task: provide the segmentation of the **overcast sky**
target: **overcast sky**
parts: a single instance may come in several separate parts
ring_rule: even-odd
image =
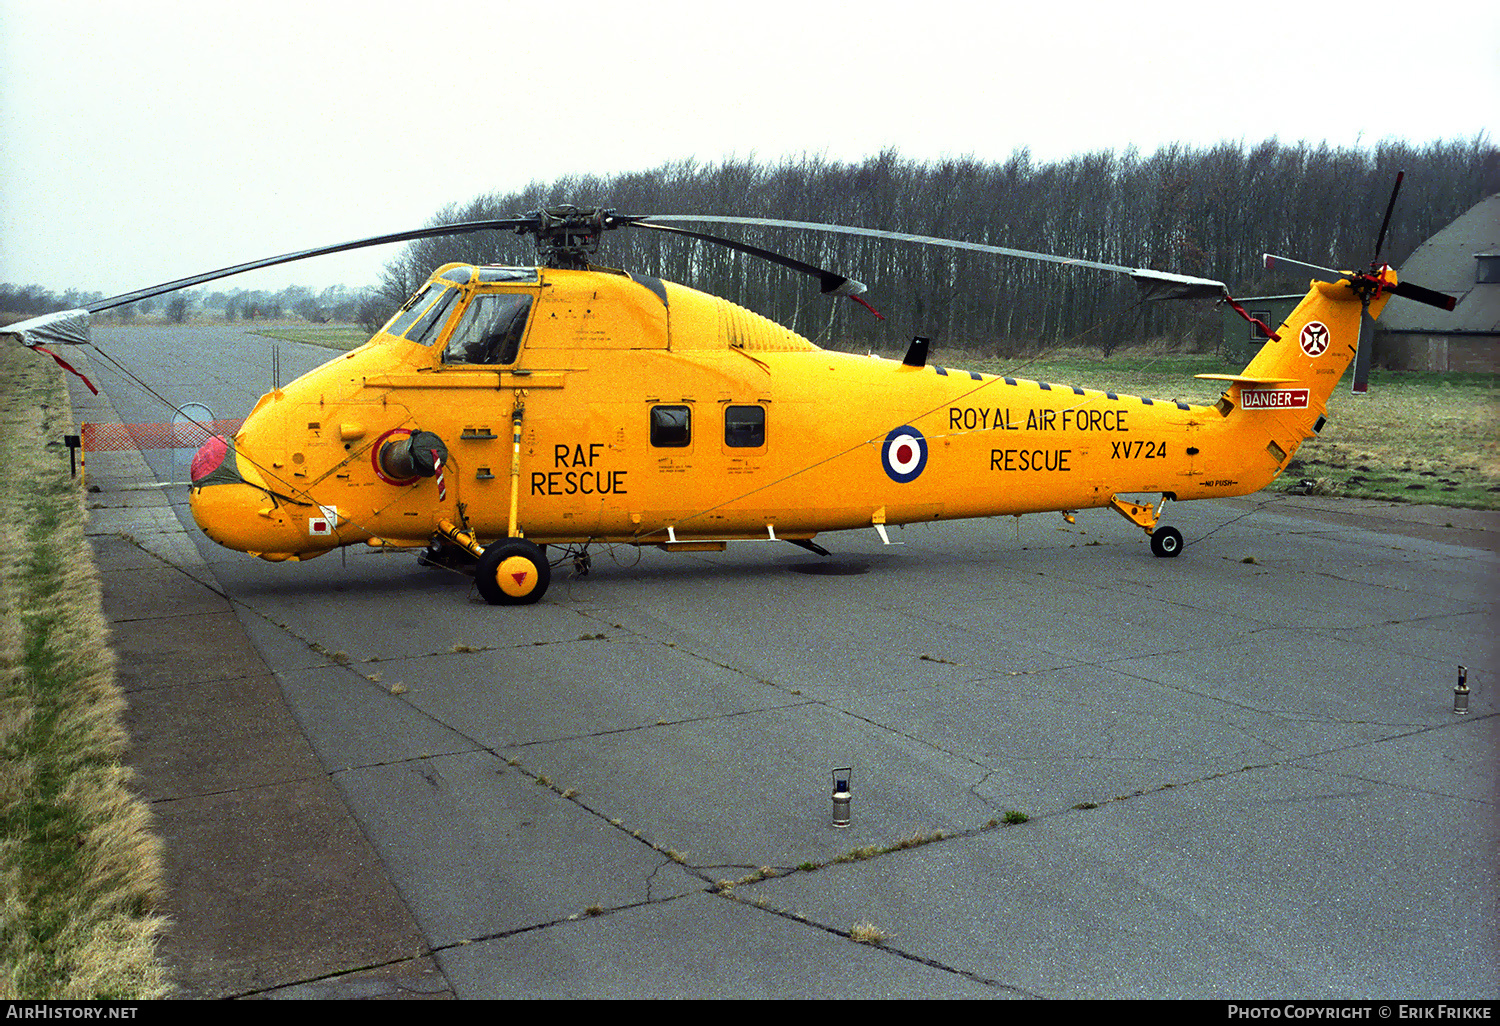
[[[681,159],[812,154],[854,161],[891,146],[915,160],[964,155],[1000,161],[1022,146],[1043,161],[1092,150],[1269,139],[1370,145],[1383,139],[1468,139],[1500,123],[1500,5],[1490,0],[1217,3],[1096,0],[1008,6],[938,0],[904,3],[759,0],[729,9],[708,2],[485,2],[449,4],[259,0],[253,5],[104,0],[0,0],[0,281],[115,293],[259,257],[420,226],[442,206],[570,173],[616,174]],[[226,281],[248,288],[374,283],[392,248],[312,260]]]

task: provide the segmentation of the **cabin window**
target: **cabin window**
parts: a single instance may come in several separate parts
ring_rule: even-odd
[[[683,405],[663,405],[651,407],[651,444],[656,447],[687,447],[691,440],[691,422],[690,407]]]
[[[1269,341],[1270,336],[1262,329],[1262,324],[1270,325],[1272,314],[1270,310],[1251,310],[1250,315],[1253,319],[1249,324],[1249,340],[1254,341]]]
[[[450,337],[443,354],[443,362],[482,365],[507,365],[515,362],[525,330],[532,298],[529,294],[481,293],[472,299]]]
[[[765,445],[765,408],[759,405],[747,406],[736,406],[732,405],[725,408],[725,443],[727,447],[756,448]]]
[[[1476,284],[1483,284],[1500,283],[1500,254],[1477,254],[1476,259]]]
[[[406,333],[406,337],[411,341],[426,346],[431,346],[436,340],[441,329],[446,323],[448,314],[458,294],[457,289],[445,289],[441,298],[429,305]]]

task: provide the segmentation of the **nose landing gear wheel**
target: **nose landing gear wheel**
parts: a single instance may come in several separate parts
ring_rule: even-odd
[[[1174,528],[1165,526],[1156,528],[1150,536],[1152,553],[1157,557],[1175,557],[1180,554],[1184,545],[1183,537],[1180,531]]]
[[[491,605],[517,605],[534,603],[542,597],[550,582],[550,567],[541,548],[528,541],[513,538],[499,540],[486,547],[475,568],[475,583],[482,597]]]

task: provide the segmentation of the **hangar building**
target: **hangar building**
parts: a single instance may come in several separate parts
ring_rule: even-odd
[[[1398,270],[1400,278],[1459,298],[1452,313],[1393,296],[1378,322],[1375,360],[1387,367],[1410,370],[1487,372],[1500,372],[1500,250],[1500,193],[1486,198],[1422,244]]]

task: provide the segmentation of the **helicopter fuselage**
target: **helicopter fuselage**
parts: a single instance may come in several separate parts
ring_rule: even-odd
[[[1150,532],[1156,519],[1131,515],[1117,496],[1150,492],[1181,500],[1252,493],[1273,480],[1321,422],[1327,396],[1348,363],[1358,337],[1360,304],[1346,284],[1316,284],[1275,341],[1229,387],[1216,405],[1199,405],[826,351],[786,328],[721,299],[667,281],[603,269],[491,268],[459,264],[443,266],[371,341],[261,398],[230,445],[209,443],[195,460],[192,508],[199,525],[220,544],[274,560],[306,559],[349,543],[419,547],[457,527],[481,544],[513,536],[544,544],[603,542],[706,549],[736,539],[808,540],[821,532],[945,519],[1115,506]],[[393,457],[393,447],[424,451],[420,469]],[[1305,345],[1309,324],[1319,324],[1313,346]]]

